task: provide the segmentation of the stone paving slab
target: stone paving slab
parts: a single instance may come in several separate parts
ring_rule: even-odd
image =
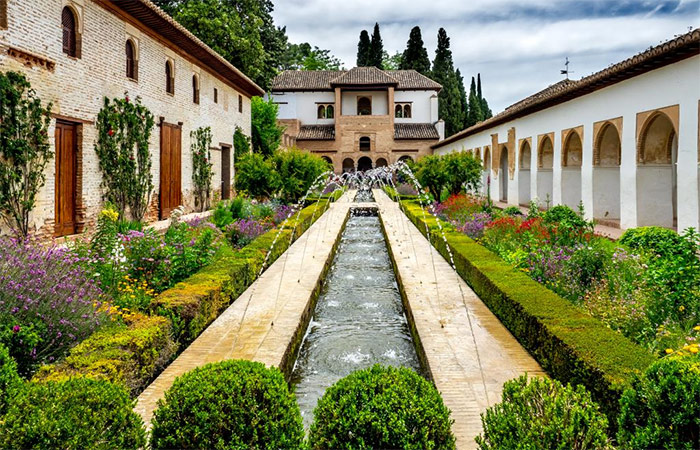
[[[149,428],[157,402],[172,385],[176,377],[204,364],[231,359],[243,359],[261,362],[268,366],[280,367],[284,362],[289,348],[305,329],[303,319],[308,316],[314,290],[317,286],[326,264],[330,262],[335,244],[341,232],[350,207],[357,204],[352,203],[356,192],[348,191],[336,202],[281,256],[139,395],[135,409]]]
[[[453,431],[457,439],[457,449],[476,449],[475,437],[482,431],[480,413],[499,401],[503,383],[526,372],[530,375],[545,375],[540,366],[518,342],[441,255],[434,248],[392,200],[382,190],[373,190],[406,296],[409,308],[426,357],[429,371],[447,407],[451,409],[454,421]]]

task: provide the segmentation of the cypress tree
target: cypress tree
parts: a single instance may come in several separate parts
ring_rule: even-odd
[[[450,43],[446,31],[441,27],[438,32],[438,43],[435,56],[433,63],[432,78],[443,86],[438,96],[439,104],[439,117],[445,121],[445,135],[449,136],[461,130],[464,123],[464,118],[459,86],[454,68],[452,53],[449,47]]]
[[[482,92],[480,74],[480,72],[477,76],[477,96],[479,100],[481,116],[480,120],[485,120],[492,117],[492,112],[489,107],[487,100],[483,97]]]
[[[358,46],[357,57],[357,61],[356,66],[361,67],[372,65],[369,61],[370,57],[370,50],[371,45],[369,35],[365,29],[361,31]]]
[[[406,70],[413,69],[424,75],[428,75],[430,71],[430,62],[428,54],[423,41],[420,27],[416,26],[411,30],[406,49],[403,53],[403,58],[399,69]]]
[[[466,122],[466,126],[470,127],[474,125],[479,121],[483,120],[480,102],[474,77],[472,77],[469,95],[468,106],[468,113]]]
[[[384,55],[384,51],[383,44],[378,23],[375,23],[370,45],[369,58],[367,66],[374,66],[382,70],[382,64]]]
[[[468,100],[464,83],[464,79],[459,69],[456,70],[456,75],[460,96],[460,102],[461,106],[462,116],[464,120],[461,127],[466,129],[467,125],[468,111],[469,111]]]

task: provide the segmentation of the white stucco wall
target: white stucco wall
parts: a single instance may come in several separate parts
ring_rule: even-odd
[[[377,91],[343,91],[342,96],[342,115],[357,115],[357,99],[360,97],[371,97],[372,103],[372,115],[388,115],[388,96],[387,91]]]
[[[394,99],[395,103],[399,103],[410,102],[412,107],[412,118],[396,118],[395,123],[433,123],[431,111],[431,98],[435,91],[395,91]]]
[[[331,91],[315,91],[313,92],[297,92],[275,93],[272,100],[279,105],[278,119],[299,119],[302,124],[333,124],[335,119],[318,119],[317,109],[319,103],[327,103],[334,104],[335,100],[335,93]],[[338,111],[334,111],[337,117]]]
[[[569,170],[562,171],[561,162],[562,153],[561,130],[583,126],[583,155],[580,174],[581,198],[588,216],[597,215],[614,208],[609,203],[615,201],[608,195],[615,190],[608,187],[611,181],[603,175],[594,178],[593,155],[593,123],[622,117],[621,158],[619,185],[620,222],[622,228],[634,227],[653,219],[670,226],[669,220],[672,201],[670,194],[670,169],[663,173],[650,167],[638,171],[636,142],[637,113],[678,105],[679,112],[677,182],[678,230],[699,226],[700,214],[698,172],[698,116],[700,93],[700,56],[696,56],[635,77],[533,114],[502,124],[435,149],[436,154],[491,145],[491,135],[496,133],[500,143],[506,142],[508,129],[515,128],[516,142],[524,138],[532,137],[530,181],[531,192],[542,200],[549,191],[555,204],[574,202],[572,198],[563,198],[563,187],[571,182]],[[537,159],[537,136],[554,132],[554,166],[552,171],[538,174]],[[509,183],[509,203],[524,200],[519,194],[519,182]],[[492,170],[492,197],[497,201],[497,173]],[[514,179],[518,180],[520,171],[516,168]],[[641,194],[638,207],[638,189]]]

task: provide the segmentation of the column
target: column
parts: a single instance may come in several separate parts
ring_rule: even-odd
[[[681,103],[679,109],[678,151],[677,172],[677,191],[678,221],[677,228],[679,232],[691,227],[699,230],[700,210],[700,195],[699,182],[700,168],[698,156],[698,111],[700,107],[700,101],[695,101],[692,96],[686,101]]]
[[[585,217],[588,221],[593,219],[593,148],[594,145],[593,124],[591,123],[583,126],[582,147],[581,187],[581,192],[585,213]]]
[[[636,179],[637,173],[636,125],[636,112],[628,112],[623,117],[621,143],[620,187],[620,225],[622,229],[631,228],[636,227],[637,219]]]

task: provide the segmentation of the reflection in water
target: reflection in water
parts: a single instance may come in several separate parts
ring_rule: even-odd
[[[292,381],[305,424],[308,428],[313,418],[313,410],[326,388],[349,373],[376,364],[408,367],[420,372],[421,370],[404,314],[400,295],[379,220],[377,216],[352,216],[348,221],[332,266],[327,276],[311,322],[292,375]]]

